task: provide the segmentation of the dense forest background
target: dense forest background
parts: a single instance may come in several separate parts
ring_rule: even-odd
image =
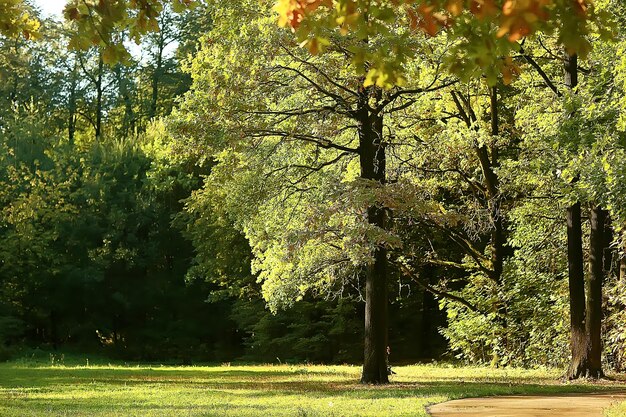
[[[374,247],[384,247],[389,304],[389,342],[395,362],[449,358],[492,365],[563,366],[568,362],[570,330],[567,219],[569,207],[579,206],[582,222],[581,248],[588,289],[600,275],[604,363],[620,371],[626,364],[626,266],[623,231],[626,220],[626,59],[622,57],[624,19],[616,12],[616,40],[595,39],[589,58],[574,63],[577,82],[557,38],[544,35],[522,43],[507,76],[496,79],[495,87],[471,71],[460,77],[447,70],[452,39],[415,35],[408,44],[415,54],[405,66],[407,84],[362,95],[363,77],[349,72],[355,39],[331,37],[327,54],[313,56],[276,27],[274,15],[264,2],[242,1],[235,4],[210,2],[178,15],[167,8],[159,17],[160,31],[146,36],[128,61],[114,64],[100,49],[68,50],[73,26],[45,19],[37,41],[5,36],[0,39],[0,358],[6,359],[32,348],[92,351],[127,360],[220,361],[262,361],[361,362],[363,354],[364,276]],[[375,183],[360,179],[355,135],[363,109],[384,138],[386,179]],[[386,211],[385,227],[366,222],[373,206]],[[608,10],[615,4],[599,1]]]
[[[200,7],[182,16],[167,10],[160,16],[161,31],[148,37],[134,50],[132,62],[106,66],[97,48],[83,52],[67,51],[71,27],[50,19],[43,21],[41,40],[34,42],[17,37],[1,39],[1,83],[0,126],[1,147],[0,306],[1,358],[21,354],[23,347],[91,351],[129,360],[214,361],[281,361],[358,362],[362,353],[363,314],[358,287],[344,298],[302,300],[291,309],[272,314],[265,306],[255,276],[250,272],[251,250],[243,234],[210,210],[200,216],[185,207],[211,170],[212,161],[199,150],[197,155],[176,154],[173,143],[163,132],[163,120],[191,85],[191,75],[181,67],[201,47],[198,38],[212,27],[211,9]],[[395,333],[391,341],[396,356],[408,359],[431,358],[444,351],[444,344],[436,329],[444,323],[434,297],[400,282],[397,301],[392,308]],[[427,315],[438,317],[435,321],[423,319]]]

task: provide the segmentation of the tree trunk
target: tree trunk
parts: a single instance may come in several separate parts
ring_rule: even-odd
[[[484,179],[486,203],[488,207],[493,227],[491,231],[492,257],[492,266],[489,276],[495,283],[500,284],[505,254],[506,237],[501,213],[502,197],[499,188],[499,179],[495,170],[499,165],[498,158],[498,151],[496,145],[489,148],[484,144],[476,143],[475,149]],[[499,133],[498,97],[497,87],[493,87],[489,89],[490,99],[490,134],[496,137]],[[477,117],[471,107],[469,100],[460,95],[452,95],[460,111],[464,112],[466,123],[469,129],[473,125],[478,132]],[[467,109],[463,110],[462,100]]]
[[[124,117],[122,125],[122,131],[125,138],[135,133],[135,115],[133,109],[133,105],[128,85],[127,74],[123,73],[120,65],[117,65],[115,69],[115,74],[119,89],[119,93],[124,103]]]
[[[567,54],[565,58],[564,67],[564,82],[567,88],[571,89],[575,88],[578,84],[578,75],[577,54]]]
[[[361,383],[388,383],[386,358],[387,336],[387,249],[379,245],[374,251],[372,263],[367,266],[366,275],[365,333],[364,347],[364,360]],[[383,116],[369,111],[367,107],[370,97],[378,99],[381,93],[377,87],[361,88],[359,100],[358,115],[359,150],[360,158],[361,178],[376,181],[383,184],[386,178],[386,164],[385,149],[383,141]],[[369,223],[383,229],[386,227],[387,210],[376,205],[369,208],[367,213]]]
[[[500,288],[502,285],[502,278],[505,255],[506,235],[502,213],[502,209],[503,197],[500,191],[499,178],[495,170],[499,165],[498,147],[494,144],[490,149],[490,156],[485,145],[482,146],[485,156],[480,159],[489,199],[488,205],[493,228],[491,232],[491,236],[492,254],[491,258],[492,264],[492,278]],[[490,97],[490,115],[491,135],[495,137],[499,134],[498,103],[498,88],[495,86],[489,89]],[[503,329],[503,338],[502,342],[508,351],[508,321],[507,316],[508,307],[505,300],[499,297],[498,304],[498,320]],[[492,361],[494,365],[498,365],[499,359],[498,355],[494,355]],[[481,162],[484,158],[485,162]]]
[[[158,92],[159,82],[161,77],[163,62],[163,55],[165,44],[164,36],[162,30],[159,35],[159,40],[157,46],[158,48],[156,64],[153,73],[151,82],[152,86],[151,99],[149,113],[149,120],[151,120],[155,117],[157,113],[158,101]]]
[[[69,113],[68,118],[68,141],[70,146],[73,146],[75,141],[75,136],[77,116],[77,106],[76,91],[78,86],[77,71],[77,64],[75,64],[74,69],[71,74],[72,79],[71,80],[70,91],[68,103],[68,109]]]
[[[620,281],[624,282],[626,279],[626,247],[622,247],[624,252],[621,256],[619,260],[619,277]]]
[[[96,86],[97,97],[96,98],[96,113],[95,136],[96,140],[100,139],[101,135],[102,116],[103,84],[103,75],[104,65],[102,55],[100,55],[98,63],[98,70]]]
[[[490,238],[491,248],[491,267],[486,271],[490,279],[494,281],[499,293],[501,288],[504,261],[506,254],[506,233],[502,213],[503,198],[499,186],[499,179],[495,169],[499,166],[498,148],[494,145],[490,147],[483,143],[476,142],[475,148],[484,180],[485,190],[485,204],[489,210],[489,214],[492,225]],[[453,98],[468,128],[473,128],[478,131],[477,117],[470,104],[469,98],[465,98],[460,94],[453,93]],[[498,90],[495,86],[489,88],[490,104],[490,134],[495,137],[499,134],[498,95]],[[503,328],[503,343],[507,347],[508,339],[506,334],[507,322],[507,306],[505,300],[501,298],[497,301],[497,309],[498,313],[496,320]],[[492,362],[495,366],[499,361],[499,357],[494,355]],[[462,108],[464,103],[466,109]]]
[[[613,241],[614,236],[614,232],[609,212],[605,210],[606,217],[604,227],[604,244],[603,265],[604,277],[608,276],[612,269],[615,249],[610,247]]]
[[[567,228],[569,287],[570,309],[570,321],[571,327],[570,334],[571,360],[567,375],[569,379],[575,379],[585,375],[589,366],[587,356],[587,341],[585,325],[585,295],[584,272],[582,245],[581,208],[580,203],[576,203],[567,209]]]
[[[567,209],[567,240],[568,262],[568,276],[570,303],[570,338],[571,360],[567,375],[569,380],[586,376],[589,368],[588,349],[588,339],[586,335],[585,318],[585,291],[584,264],[582,246],[582,236],[581,205],[579,201]],[[567,88],[572,89],[578,85],[577,55],[567,54],[565,59],[564,72],[564,81]]]
[[[502,197],[499,187],[499,179],[494,169],[499,166],[497,146],[491,147],[491,159],[487,156],[485,165],[481,163],[487,184],[487,188],[489,195],[489,204],[490,216],[493,223],[493,228],[491,237],[493,249],[492,259],[494,280],[500,284],[502,277],[506,239],[503,220],[501,211],[502,201]],[[493,86],[490,90],[491,124],[491,135],[496,137],[499,133],[497,87]]]
[[[606,228],[607,213],[600,206],[594,206],[591,211],[590,256],[590,272],[588,277],[586,307],[586,327],[588,355],[588,367],[586,371],[586,377],[599,378],[604,376],[602,369],[601,357],[602,351],[601,333],[602,315],[602,286],[604,278],[604,255],[606,244]]]

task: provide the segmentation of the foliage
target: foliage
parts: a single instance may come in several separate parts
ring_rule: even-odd
[[[406,79],[402,65],[412,60],[412,53],[405,43],[420,30],[434,37],[442,30],[451,47],[448,52],[449,67],[463,78],[468,79],[485,71],[489,84],[494,85],[500,73],[509,82],[518,69],[512,62],[512,56],[521,49],[518,40],[542,33],[553,35],[571,52],[586,56],[591,46],[587,36],[595,26],[606,36],[611,30],[611,17],[602,10],[598,11],[591,1],[531,0],[525,1],[503,0],[470,0],[388,1],[352,0],[280,0],[275,3],[280,25],[291,27],[295,32],[296,39],[314,54],[329,45],[329,38],[325,30],[329,28],[336,29],[343,35],[351,35],[363,40],[371,38],[379,40],[379,45],[372,49],[356,46],[353,50],[353,62],[358,72],[367,71],[366,85],[374,84],[384,87],[403,84]],[[393,28],[398,26],[405,29],[398,34]]]
[[[624,284],[617,276],[617,262],[623,263],[626,189],[624,16],[619,1],[504,0],[354,1],[279,0],[277,8],[282,24],[293,28],[296,35],[277,29],[270,1],[208,2],[178,15],[191,1],[73,1],[64,9],[70,25],[47,20],[38,29],[35,12],[19,1],[0,1],[0,356],[5,357],[21,344],[84,347],[126,358],[229,361],[239,356],[247,360],[337,362],[359,360],[365,270],[375,263],[374,253],[384,247],[389,283],[390,344],[398,360],[438,356],[437,327],[447,339],[450,353],[465,361],[500,366],[561,366],[568,357],[565,207],[581,201],[584,215],[598,204],[609,210],[615,235],[606,253],[613,253],[612,265],[606,265],[606,359],[618,370],[624,367]],[[386,176],[381,182],[363,179],[364,129],[375,125]],[[561,82],[563,48],[581,54],[579,87],[571,91]],[[131,57],[122,46],[130,40],[141,41],[142,57]],[[371,224],[369,210],[385,210],[386,224]],[[603,40],[616,27],[614,44]]]
[[[38,35],[38,31],[40,24],[36,17],[33,17],[31,8],[25,0],[3,0],[0,4],[0,34],[7,37],[23,36],[25,39],[36,38]]]
[[[624,337],[626,325],[626,316],[624,306],[624,300],[626,300],[626,284],[621,280],[614,280],[608,283],[607,300],[605,328],[606,328],[604,351],[607,362],[611,368],[622,372],[626,366],[626,358],[624,354],[624,348],[626,341]]]
[[[142,36],[150,32],[159,31],[159,15],[169,3],[175,12],[180,12],[194,4],[193,0],[173,0],[169,1],[153,0],[139,2],[125,0],[117,1],[93,1],[71,0],[66,5],[64,11],[65,18],[74,24],[75,33],[70,43],[70,47],[80,50],[86,50],[92,46],[99,46],[102,50],[102,56],[105,63],[112,63],[125,62],[130,59],[130,55],[123,43],[124,39],[120,34],[127,30],[131,39],[139,43]]]
[[[274,315],[267,312],[261,302],[239,301],[233,311],[233,316],[239,327],[249,335],[245,340],[246,351],[241,359],[250,361],[294,363],[357,363],[361,355],[361,345],[362,335],[359,314],[359,304],[353,301],[343,299],[336,302],[305,300],[296,303],[292,308]]]
[[[499,318],[496,311],[486,315],[465,310],[457,304],[451,303],[445,304],[448,317],[448,327],[442,329],[442,333],[449,341],[449,347],[456,357],[470,363],[489,363],[495,366],[504,366],[509,365],[529,367],[547,365],[558,367],[566,365],[569,342],[568,335],[567,296],[562,277],[557,277],[549,273],[539,273],[529,267],[529,263],[537,260],[535,259],[516,259],[512,261],[517,266],[507,265],[505,275],[505,284],[496,291],[489,281],[474,277],[461,293],[467,299],[479,305],[490,307],[498,304],[494,300],[505,300],[507,310],[505,317]]]

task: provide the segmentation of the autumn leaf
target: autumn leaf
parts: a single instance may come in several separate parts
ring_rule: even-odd
[[[497,35],[499,37],[504,37],[508,32],[508,41],[515,42],[533,33],[537,22],[544,21],[549,17],[545,7],[550,4],[552,0],[508,0],[503,4],[502,13],[503,17]]]
[[[418,10],[409,9],[408,13],[411,20],[411,27],[414,28],[418,27],[431,36],[435,36],[442,27],[447,26],[449,18],[443,14],[435,11],[435,7],[424,4],[422,4],[416,9]]]
[[[586,16],[589,8],[589,3],[585,0],[574,0],[574,7],[577,13],[582,16]]]
[[[504,66],[502,70],[503,83],[506,85],[510,85],[514,79],[518,77],[520,73],[519,66],[515,65],[511,57],[507,56],[504,60]]]
[[[332,2],[329,0],[279,0],[273,9],[278,13],[279,17],[278,23],[282,27],[290,26],[294,31],[298,28],[305,15],[313,11],[323,4],[329,5]]]
[[[463,10],[464,6],[464,1],[462,0],[448,0],[445,7],[448,12],[453,16],[457,16],[461,14]]]
[[[474,15],[480,19],[484,19],[491,16],[495,15],[498,11],[498,9],[493,0],[472,0],[470,7],[470,12]]]
[[[64,17],[68,20],[76,20],[78,19],[80,15],[78,10],[76,7],[68,6],[67,6],[64,11]]]

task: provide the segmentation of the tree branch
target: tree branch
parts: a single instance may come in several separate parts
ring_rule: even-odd
[[[541,67],[531,56],[525,53],[523,48],[520,47],[520,51],[521,55],[537,72],[542,78],[550,89],[560,98],[562,94],[556,86]]]
[[[281,46],[284,51],[291,57],[297,61],[312,68],[335,87],[340,89],[358,98],[358,93],[338,83],[332,79],[324,72],[318,67],[309,61],[301,59],[294,54],[285,46]]]
[[[470,310],[485,316],[487,316],[487,314],[471,303],[463,298],[449,292],[439,290],[428,284],[424,282],[404,264],[397,262],[404,274],[412,279],[416,283],[421,287],[426,290],[439,297],[442,297],[461,304]]]
[[[301,140],[306,142],[313,143],[322,148],[327,149],[334,149],[357,154],[359,153],[359,149],[352,148],[345,146],[336,144],[327,139],[309,135],[288,133],[290,132],[267,130],[258,130],[256,131],[250,131],[245,133],[251,137],[256,137],[271,136],[282,137],[287,139],[292,138],[296,140]]]
[[[306,75],[301,71],[296,68],[286,66],[282,65],[278,65],[276,68],[282,69],[296,73],[300,77],[305,80],[317,90],[321,93],[328,97],[332,98],[338,103],[344,105],[347,109],[351,109],[351,108],[345,99],[340,95],[329,91],[325,89]],[[349,116],[354,117],[351,112]]]
[[[459,80],[450,80],[439,85],[434,87],[433,86],[439,78],[435,77],[430,85],[422,88],[408,89],[399,90],[381,102],[377,109],[379,111],[392,102],[396,99],[404,95],[424,93],[429,92],[433,92],[453,85],[459,82]]]

